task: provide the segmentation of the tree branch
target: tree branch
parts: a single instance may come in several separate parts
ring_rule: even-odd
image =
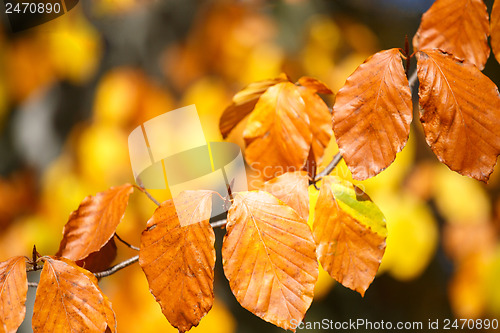
[[[317,174],[315,181],[318,181],[325,176],[331,173],[342,159],[342,156],[339,151],[332,159],[332,160],[323,171]]]
[[[104,271],[95,273],[94,274],[98,279],[109,276],[119,271],[120,270],[133,264],[139,260],[139,255],[138,255],[117,264]]]
[[[115,236],[117,239],[128,247],[134,250],[139,251],[140,251],[140,248],[136,247],[137,246],[132,245],[124,240],[120,237],[119,236],[116,232],[115,235]]]
[[[417,75],[417,70],[415,70],[412,74],[409,79],[409,86],[411,91],[413,88],[413,87],[417,81],[418,76]]]
[[[27,285],[28,283],[28,287],[36,288],[38,287],[38,283],[36,282],[28,282]]]
[[[213,228],[222,227],[226,225],[227,223],[227,219],[222,219],[224,220],[217,221],[210,223],[211,227]]]
[[[146,196],[158,206],[160,206],[160,203],[145,189],[142,182],[140,178],[138,178],[136,179],[138,186],[135,187],[139,189],[139,190],[146,194]]]

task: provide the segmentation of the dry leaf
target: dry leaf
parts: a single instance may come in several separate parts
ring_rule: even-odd
[[[318,277],[318,263],[316,258],[314,241],[309,226],[294,210],[267,192],[254,191],[235,193],[234,202],[228,213],[227,233],[224,238],[222,250],[224,272],[229,281],[231,290],[240,304],[245,308],[263,319],[282,328],[293,330],[292,319],[301,322],[312,301],[315,283]]]
[[[92,253],[84,259],[76,262],[77,265],[89,271],[94,273],[98,272],[103,271],[110,267],[112,263],[116,257],[117,253],[117,249],[116,244],[114,238],[112,238],[98,251]]]
[[[19,256],[0,263],[0,333],[3,325],[5,333],[12,333],[16,332],[18,328],[24,320],[26,309],[25,305],[28,286],[27,282],[25,257],[21,257]]]
[[[426,140],[441,162],[445,163],[449,168],[461,174],[486,182],[493,170],[500,152],[500,95],[495,84],[475,67],[439,50],[425,50],[417,52],[419,87],[420,117],[425,134]]]
[[[395,48],[377,53],[368,59],[348,78],[344,87],[338,92],[333,110],[333,128],[340,151],[354,179],[363,180],[374,176],[386,168],[394,161],[397,152],[401,151],[408,139],[412,114],[412,105],[410,87],[402,64],[400,50]]]
[[[490,32],[491,36],[491,47],[494,54],[498,62],[500,62],[500,1],[496,0],[493,5],[491,16]]]
[[[73,262],[64,258],[44,257],[44,265],[37,290],[32,321],[33,332],[92,332],[101,333],[105,331],[109,323],[116,325],[113,312],[113,322],[108,317],[112,312],[109,301],[103,294],[97,284],[97,279],[89,272],[78,266]],[[116,331],[115,327],[110,327],[112,332]]]
[[[245,159],[251,167],[261,171],[264,178],[269,179],[290,169],[301,170],[307,158],[312,139],[312,135],[309,125],[309,118],[306,112],[306,105],[300,94],[299,88],[290,82],[283,82],[270,87],[260,98],[248,120],[244,133],[244,138],[247,146],[245,152]]]
[[[84,199],[77,210],[72,212],[67,223],[64,228],[63,237],[58,251],[56,255],[64,257],[75,261],[83,259],[92,253],[100,250],[113,236],[118,225],[124,216],[130,194],[133,192],[133,186],[129,184],[111,188],[94,196],[89,196]]]
[[[481,0],[437,0],[425,14],[423,15],[420,26],[413,40],[415,50],[438,48],[450,53],[457,57],[474,64],[482,71],[489,56],[490,50],[488,45],[489,27],[489,19],[486,4]]]
[[[197,325],[212,307],[214,297],[213,288],[215,258],[216,254],[214,249],[215,235],[208,221],[211,215],[212,191],[184,191],[176,198],[175,206],[173,200],[165,201],[154,213],[141,237],[141,246],[139,263],[146,275],[152,293],[161,307],[164,315],[173,326],[184,332]],[[182,227],[176,212],[183,211],[186,217],[189,215],[195,219],[195,223],[187,223]]]
[[[302,77],[296,82],[299,84],[310,89],[311,90],[316,93],[327,94],[333,94],[333,92],[322,82],[321,81],[314,78],[308,77]]]
[[[279,83],[288,81],[287,75],[282,74],[280,77],[252,83],[236,94],[233,98],[233,102],[229,107],[225,109],[220,119],[219,126],[223,138],[226,138],[234,127],[240,122],[249,114],[252,112],[260,96],[270,87]]]
[[[345,286],[358,292],[363,296],[366,290],[373,280],[378,270],[383,255],[385,250],[387,233],[384,215],[365,193],[351,183],[335,176],[327,176],[323,178],[323,182],[316,205],[313,227],[313,232],[317,247],[318,258],[323,268],[336,280]]]
[[[262,190],[271,194],[292,208],[306,221],[308,220],[309,212],[309,196],[308,191],[309,181],[307,172],[303,171],[299,171],[295,172],[288,172],[278,177],[272,179],[263,184]]]

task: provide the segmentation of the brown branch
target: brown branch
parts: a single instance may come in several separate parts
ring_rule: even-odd
[[[28,283],[28,287],[36,288],[38,287],[38,283],[36,282],[28,282],[27,285]]]
[[[133,264],[139,260],[139,255],[138,255],[117,264],[104,271],[95,273],[94,274],[98,279],[109,276],[117,272],[122,269],[127,267]]]
[[[139,251],[140,251],[140,248],[136,247],[137,246],[132,245],[124,240],[120,237],[119,236],[117,233],[115,233],[115,237],[121,242],[128,247],[134,250]]]
[[[325,176],[331,173],[342,159],[342,156],[339,151],[332,159],[331,161],[324,170],[317,174],[315,181],[318,181]]]

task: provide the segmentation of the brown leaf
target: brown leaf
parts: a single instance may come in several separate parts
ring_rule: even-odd
[[[491,14],[491,25],[490,23],[491,44],[492,50],[498,62],[500,62],[500,2],[498,0],[494,2]]]
[[[116,244],[114,238],[112,238],[98,251],[92,253],[84,259],[76,262],[77,265],[93,273],[98,272],[105,270],[109,267],[116,257],[117,253],[117,249]]]
[[[423,15],[420,26],[413,40],[415,50],[438,48],[474,64],[482,71],[489,56],[490,50],[488,45],[489,27],[489,19],[486,5],[482,0],[437,0],[425,14]]]
[[[44,264],[36,294],[32,322],[33,332],[92,332],[101,333],[105,331],[109,323],[115,326],[114,315],[109,302],[97,285],[97,279],[89,272],[78,266],[73,262],[64,258],[44,257]],[[116,331],[115,327],[110,327],[112,332]],[[113,320],[107,316],[113,314]]]
[[[233,102],[229,107],[224,110],[219,122],[219,127],[223,138],[226,138],[234,127],[240,122],[249,114],[252,112],[260,96],[270,87],[279,83],[288,81],[287,75],[282,74],[280,77],[252,83],[236,94],[233,98]]]
[[[213,288],[215,258],[216,254],[214,249],[215,235],[209,223],[213,191],[184,191],[176,198],[175,205],[173,200],[165,201],[154,213],[152,217],[148,222],[146,230],[142,233],[139,263],[145,273],[150,286],[150,290],[161,307],[164,315],[173,326],[184,332],[197,325],[212,307],[214,297]],[[187,223],[182,227],[176,212],[195,218],[195,223]]]
[[[397,152],[401,151],[408,139],[412,114],[412,105],[410,87],[402,64],[400,50],[395,48],[377,53],[361,64],[347,80],[343,88],[338,92],[333,110],[333,128],[341,154],[350,170],[354,179],[363,180],[374,176],[386,168],[394,161]]]
[[[373,280],[378,269],[385,250],[387,233],[384,216],[365,193],[349,182],[333,176],[325,176],[323,181],[319,196],[316,203],[313,227],[313,232],[317,247],[318,258],[323,268],[337,281],[347,287],[359,292],[362,296]]]
[[[323,94],[333,94],[333,92],[322,82],[321,81],[314,78],[308,77],[301,77],[298,81],[299,84],[310,89],[314,92],[315,92]]]
[[[0,331],[2,331],[2,325],[6,333],[12,333],[16,332],[18,328],[24,320],[26,309],[25,305],[28,286],[27,282],[25,258],[19,256],[0,263]]]
[[[298,171],[294,172],[288,172],[278,177],[272,179],[263,184],[262,190],[271,194],[292,208],[306,221],[308,220],[309,212],[309,196],[308,191],[309,181],[307,173],[304,171]]]
[[[128,202],[129,197],[133,190],[133,186],[129,184],[125,184],[121,186],[112,187],[106,191],[98,193],[94,196],[89,196],[84,199],[76,211],[72,212],[67,223],[64,228],[63,234],[63,238],[56,256],[61,256],[75,261],[84,259],[92,253],[100,250],[114,235],[116,228],[123,218]]]
[[[309,118],[306,112],[306,105],[300,94],[299,88],[290,82],[283,82],[270,87],[260,98],[248,120],[244,133],[244,137],[247,146],[245,152],[246,161],[255,169],[260,170],[265,179],[273,178],[278,174],[284,173],[290,168],[294,170],[301,170],[307,158],[312,139],[312,135],[309,125]]]
[[[255,191],[237,193],[234,198],[234,202],[228,213],[227,233],[224,238],[222,250],[224,272],[229,281],[231,290],[242,306],[263,319],[280,327],[293,330],[293,320],[301,322],[313,299],[314,286],[318,277],[318,265],[315,253],[315,246],[311,231],[306,222],[291,208],[267,192]]]
[[[486,182],[496,163],[497,157],[500,153],[500,97],[497,86],[473,65],[462,62],[458,59],[439,50],[425,50],[417,52],[419,87],[420,117],[425,134],[426,140],[441,162],[445,163],[449,168],[461,174]]]

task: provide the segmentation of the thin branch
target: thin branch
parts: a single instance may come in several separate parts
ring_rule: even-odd
[[[324,170],[317,174],[315,181],[317,181],[324,177],[332,172],[341,160],[342,158],[342,156],[339,151],[332,159],[332,160],[327,166]]]
[[[38,283],[36,282],[28,282],[27,285],[28,283],[28,287],[35,288],[39,287],[38,286]]]
[[[138,185],[138,186],[135,187],[137,188],[141,191],[146,194],[148,198],[152,201],[158,206],[160,206],[160,203],[145,189],[143,184],[140,178],[137,178],[136,181]]]
[[[124,268],[129,266],[133,264],[139,260],[139,255],[138,255],[117,264],[104,271],[95,273],[94,274],[98,279],[109,276]]]
[[[417,71],[415,70],[412,74],[409,79],[409,84],[410,90],[412,90],[414,85],[415,85],[416,82],[418,77],[417,75]]]
[[[223,227],[227,224],[227,219],[223,219],[225,220],[216,221],[211,223],[210,224],[212,228]]]
[[[137,246],[132,245],[124,240],[116,233],[115,232],[115,236],[117,239],[128,247],[134,250],[139,251],[140,251],[140,248],[136,247]]]

